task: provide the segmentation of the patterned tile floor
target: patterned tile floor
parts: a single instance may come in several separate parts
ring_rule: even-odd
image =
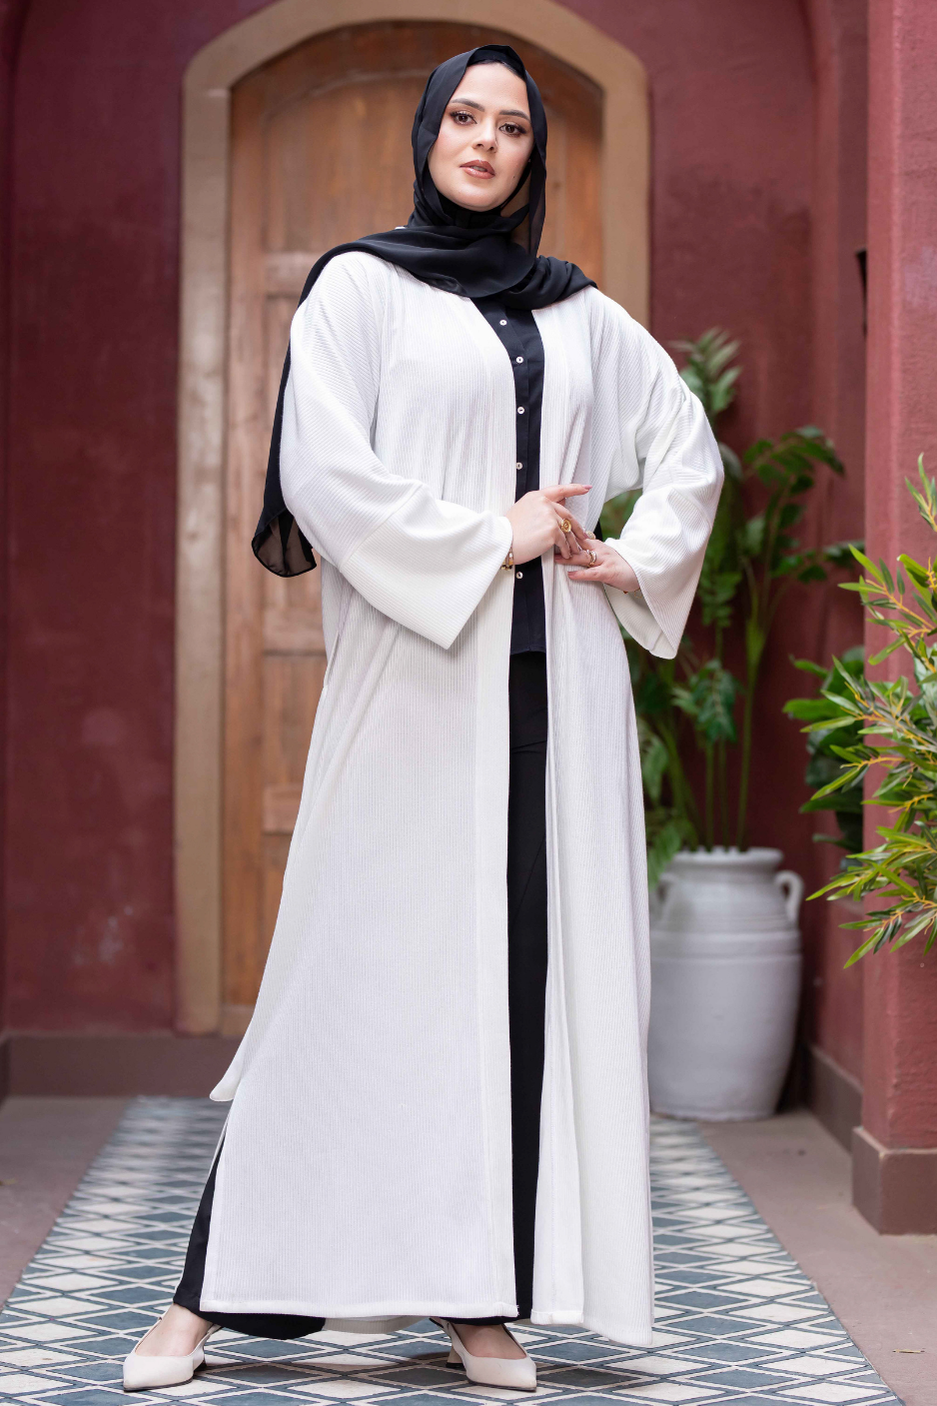
[[[652,1349],[626,1348],[579,1329],[520,1328],[518,1335],[538,1361],[539,1394],[561,1403],[618,1401],[670,1406],[853,1406],[898,1403],[816,1291],[761,1219],[693,1124],[654,1119],[652,1160],[658,1297],[657,1339]],[[73,1406],[114,1406],[122,1399],[119,1363],[164,1305],[178,1276],[189,1228],[226,1109],[198,1099],[142,1098],[132,1103],[113,1138],[98,1157],[0,1314],[0,1401]],[[241,1406],[279,1406],[292,1402],[452,1406],[453,1400],[519,1401],[519,1394],[468,1385],[462,1373],[446,1367],[442,1334],[426,1320],[397,1335],[373,1338],[326,1332],[291,1344],[257,1340],[223,1332],[212,1339],[206,1368],[184,1386],[135,1395],[140,1404],[173,1397]]]

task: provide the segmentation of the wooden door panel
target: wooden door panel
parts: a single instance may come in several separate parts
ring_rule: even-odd
[[[263,701],[265,718],[262,753],[264,787],[281,787],[294,784],[302,779],[316,707],[325,670],[324,652],[300,652],[295,649],[290,654],[265,651]]]
[[[419,77],[390,75],[336,88],[305,97],[271,120],[268,136],[269,208],[277,212],[269,231],[270,248],[287,250],[309,248],[324,250],[366,231],[386,229],[405,222],[411,209],[412,161],[409,146],[409,125],[424,83]]]
[[[410,122],[430,68],[451,54],[497,39],[514,43],[541,86],[550,122],[548,208],[541,250],[574,260],[598,280],[602,277],[599,181],[602,117],[601,93],[588,79],[534,47],[474,25],[397,22],[342,28],[301,45],[245,78],[233,93],[226,509],[226,669],[224,859],[223,1030],[242,1031],[249,1017],[272,933],[315,711],[325,669],[318,570],[287,581],[265,572],[254,560],[249,545],[262,500],[268,441],[290,321],[309,268],[324,250],[360,235],[406,222],[411,206]]]

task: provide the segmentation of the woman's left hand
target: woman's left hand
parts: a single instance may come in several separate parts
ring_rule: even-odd
[[[640,589],[638,580],[632,568],[616,549],[597,539],[592,539],[587,550],[575,553],[568,558],[563,558],[559,553],[555,553],[555,561],[569,568],[569,579],[610,585],[626,593]]]

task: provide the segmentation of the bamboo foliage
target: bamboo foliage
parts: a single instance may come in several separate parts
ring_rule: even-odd
[[[877,790],[863,802],[891,810],[891,823],[875,827],[881,843],[850,856],[840,873],[811,897],[850,898],[872,901],[863,918],[842,925],[868,934],[845,965],[888,946],[894,950],[921,936],[926,953],[937,939],[937,615],[937,567],[932,557],[925,565],[902,553],[894,577],[883,561],[876,565],[855,546],[852,552],[865,574],[856,582],[843,583],[843,589],[859,592],[868,618],[890,632],[889,642],[868,661],[871,667],[904,649],[911,674],[875,681],[835,659],[830,678],[820,694],[827,706],[823,716],[807,722],[806,733],[833,728],[852,735],[849,744],[831,747],[842,764],[838,772],[812,799],[819,803],[861,785],[870,774],[877,779]],[[923,520],[937,533],[937,489],[924,470],[922,457],[918,462],[919,487],[905,479]]]

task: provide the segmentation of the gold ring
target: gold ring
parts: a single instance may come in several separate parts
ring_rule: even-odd
[[[570,532],[572,524],[570,518],[565,518],[561,521],[560,526],[562,531],[567,534]]]
[[[597,561],[597,553],[592,549],[588,549],[589,555],[591,559],[590,566],[594,566]]]

